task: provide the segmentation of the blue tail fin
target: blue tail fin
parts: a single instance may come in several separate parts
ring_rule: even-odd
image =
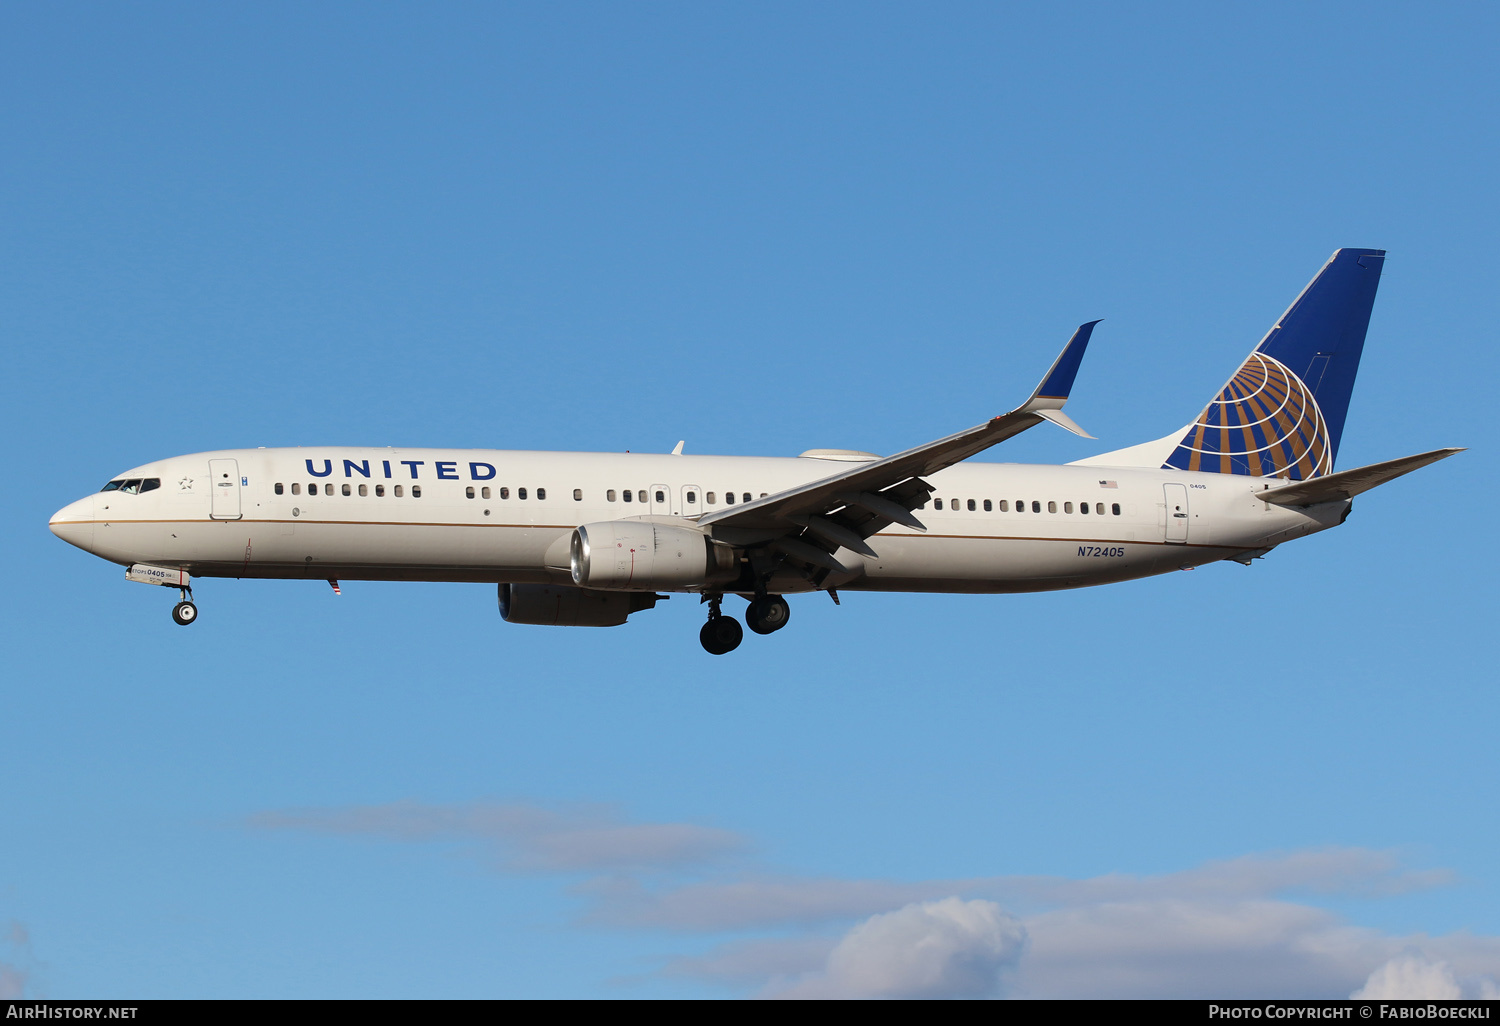
[[[1337,250],[1214,399],[1187,430],[1163,466],[1186,470],[1306,479],[1332,472],[1385,256],[1385,250],[1346,249]]]

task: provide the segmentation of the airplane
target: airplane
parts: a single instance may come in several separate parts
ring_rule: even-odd
[[[1357,494],[1464,450],[1450,447],[1348,470],[1333,470],[1386,251],[1339,248],[1193,422],[1161,439],[1060,465],[980,464],[969,458],[1045,421],[1091,439],[1063,410],[1097,321],[1080,326],[1026,402],[984,423],[888,457],[850,450],[813,448],[793,458],[684,455],[682,442],[669,454],[333,447],[238,449],[172,457],[127,470],[51,517],[50,531],[73,545],[125,567],[127,580],[178,589],[175,623],[195,623],[194,576],[328,581],[368,580],[496,583],[501,616],[513,624],[616,627],[673,593],[696,594],[709,609],[699,639],[706,652],[720,656],[740,646],[744,630],[722,607],[730,594],[746,599],[745,623],[755,634],[774,634],[790,621],[789,595],[823,591],[838,604],[840,591],[1016,593],[1100,585],[1231,560],[1247,565],[1283,543],[1343,524]]]

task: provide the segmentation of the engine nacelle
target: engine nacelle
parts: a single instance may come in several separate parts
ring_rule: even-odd
[[[564,626],[615,626],[624,624],[631,613],[653,608],[659,598],[655,594],[618,592],[610,593],[593,592],[566,586],[501,583],[499,587],[499,608],[504,620],[511,623]]]
[[[572,580],[581,587],[606,590],[673,590],[731,581],[738,577],[738,564],[734,549],[690,527],[636,520],[593,523],[576,528],[571,541]]]

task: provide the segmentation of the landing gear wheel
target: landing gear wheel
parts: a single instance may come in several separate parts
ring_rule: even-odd
[[[186,626],[195,622],[198,614],[196,606],[193,602],[184,600],[178,603],[172,610],[172,618],[179,625]]]
[[[753,600],[747,608],[745,615],[746,622],[752,631],[764,635],[773,633],[786,625],[790,616],[789,604],[780,596],[769,596]]]
[[[738,621],[728,616],[717,616],[709,619],[700,630],[700,641],[703,647],[708,653],[716,655],[727,654],[739,646],[743,637],[743,631]]]

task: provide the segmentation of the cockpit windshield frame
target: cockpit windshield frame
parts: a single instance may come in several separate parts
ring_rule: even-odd
[[[146,478],[144,479],[116,479],[110,481],[101,489],[101,493],[106,492],[117,491],[123,494],[135,494],[154,490],[160,488],[161,482],[159,478]]]

